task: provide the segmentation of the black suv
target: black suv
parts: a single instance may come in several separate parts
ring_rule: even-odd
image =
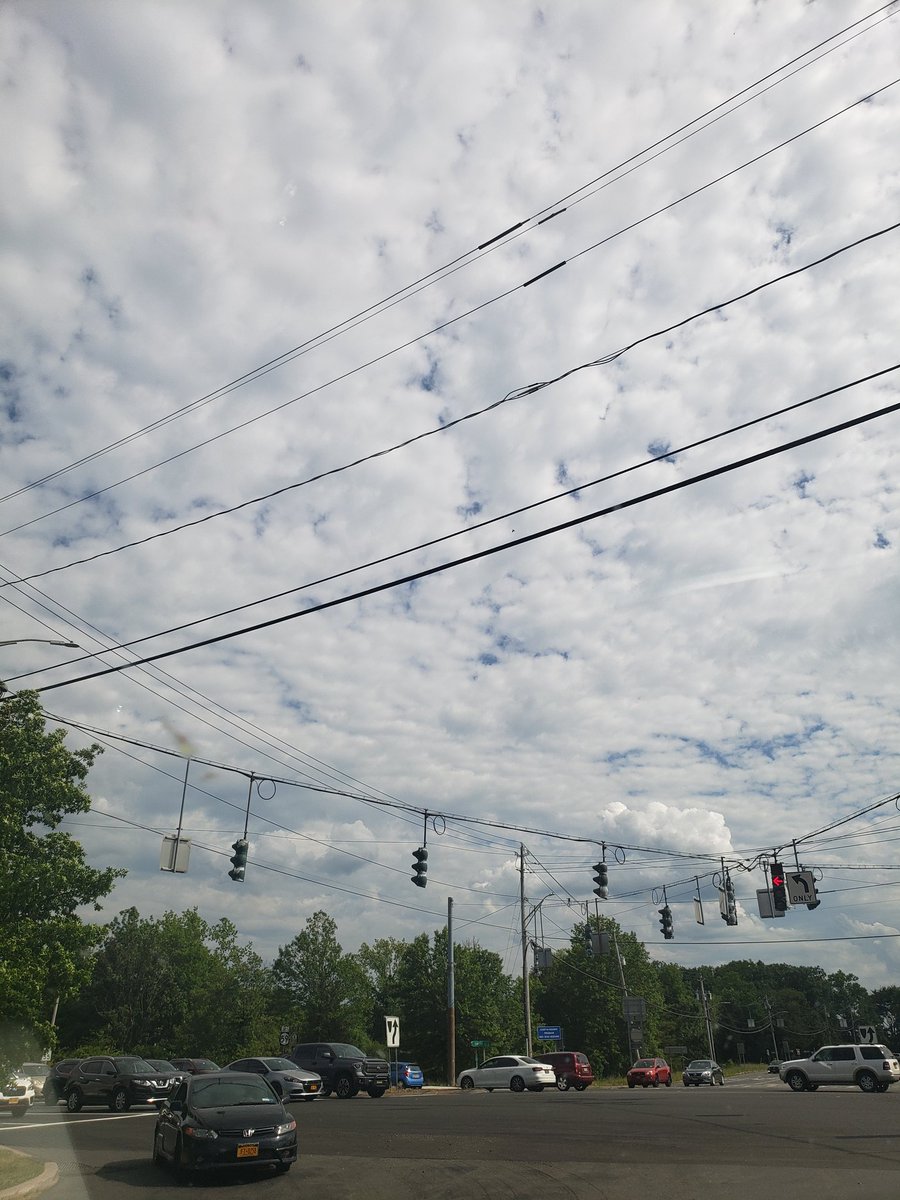
[[[375,1099],[383,1096],[390,1083],[388,1062],[382,1059],[367,1057],[363,1051],[353,1045],[342,1043],[307,1043],[294,1046],[290,1059],[297,1065],[320,1075],[322,1080],[321,1096],[328,1096],[332,1090],[339,1099],[353,1098],[360,1090],[364,1090]]]
[[[60,1060],[51,1065],[49,1074],[45,1078],[42,1091],[44,1103],[48,1105],[55,1105],[62,1099],[71,1073],[81,1060],[72,1058]]]
[[[70,1112],[77,1112],[85,1105],[106,1105],[114,1112],[125,1112],[135,1103],[156,1103],[167,1099],[177,1083],[172,1076],[163,1076],[141,1057],[127,1056],[123,1057],[98,1057],[82,1060],[70,1073],[64,1092],[66,1106]]]

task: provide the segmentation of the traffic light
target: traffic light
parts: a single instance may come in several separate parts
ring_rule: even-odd
[[[248,840],[240,838],[231,846],[235,853],[230,860],[233,865],[228,874],[232,880],[244,882],[248,853]]]
[[[778,862],[771,862],[771,879],[774,911],[785,912],[788,906],[785,871],[782,864]]]
[[[594,876],[594,893],[600,898],[605,900],[608,896],[608,869],[605,862],[599,862],[593,866]]]
[[[427,866],[428,852],[426,848],[420,847],[413,852],[414,861],[412,865],[413,874],[411,877],[413,883],[417,886],[423,888],[427,886]]]
[[[674,938],[674,931],[671,910],[667,903],[659,910],[660,918],[660,928],[666,941]]]
[[[735,897],[733,884],[729,874],[726,874],[723,891],[724,897],[724,910],[720,914],[728,926],[736,926],[738,921]]]
[[[590,925],[585,925],[583,932],[584,947],[588,954],[593,956],[595,952],[593,932],[591,929]]]

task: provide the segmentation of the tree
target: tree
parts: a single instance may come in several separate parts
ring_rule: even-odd
[[[337,928],[335,921],[323,911],[317,911],[307,921],[302,931],[289,943],[279,949],[272,967],[274,1003],[278,1014],[297,1032],[298,1040],[338,1040],[350,1042],[365,1040],[370,991],[363,970],[351,956],[344,955],[336,936]]]
[[[101,748],[97,745],[75,750],[67,749],[63,730],[47,730],[36,691],[0,697],[0,895],[0,1010],[5,1020],[0,1036],[0,1060],[34,1058],[54,1043],[51,1019],[56,998],[74,994],[88,975],[87,953],[104,934],[101,926],[86,926],[75,914],[80,905],[93,905],[96,910],[124,871],[112,868],[94,869],[87,864],[81,843],[57,828],[65,816],[88,811],[92,802],[83,782]]]

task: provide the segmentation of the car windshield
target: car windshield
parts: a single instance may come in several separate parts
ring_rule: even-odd
[[[245,1105],[278,1104],[274,1095],[262,1081],[238,1079],[233,1081],[216,1079],[205,1081],[201,1079],[196,1082],[191,1093],[191,1100],[197,1108],[216,1108]]]
[[[24,1063],[21,1068],[23,1075],[36,1076],[45,1076],[49,1075],[49,1068],[47,1064],[43,1063]]]
[[[263,1058],[261,1060],[266,1067],[274,1071],[292,1071],[297,1070],[296,1064],[284,1058]]]
[[[643,1059],[637,1061],[634,1065],[638,1068],[646,1068],[654,1066],[654,1061],[651,1059]]]
[[[123,1058],[114,1060],[117,1069],[121,1074],[144,1075],[153,1072],[154,1068],[145,1060],[141,1058]]]
[[[710,1069],[713,1065],[710,1060],[695,1060],[689,1064],[689,1069]]]
[[[365,1053],[357,1047],[349,1044],[331,1044],[330,1048],[337,1057],[362,1058],[366,1058]]]

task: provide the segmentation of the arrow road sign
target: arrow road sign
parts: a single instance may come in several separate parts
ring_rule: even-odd
[[[859,1026],[858,1032],[860,1043],[869,1044],[874,1044],[876,1040],[876,1031],[875,1027],[867,1026]]]
[[[786,873],[786,884],[790,903],[797,906],[814,902],[817,898],[813,873],[809,871],[799,871],[794,873]]]
[[[388,1048],[397,1048],[400,1044],[400,1022],[399,1017],[393,1016],[385,1016],[386,1028],[386,1041]]]

